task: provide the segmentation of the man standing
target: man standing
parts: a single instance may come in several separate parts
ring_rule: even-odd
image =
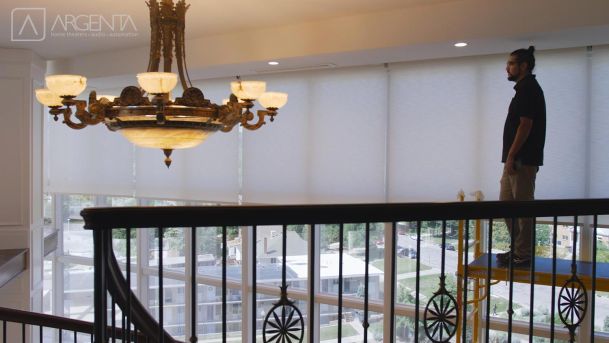
[[[535,66],[534,47],[530,45],[529,49],[518,49],[511,53],[507,62],[506,69],[509,81],[517,82],[514,88],[516,92],[510,104],[503,132],[503,143],[502,160],[504,167],[500,183],[500,200],[504,201],[517,200],[534,200],[534,195],[536,175],[543,162],[543,152],[545,143],[546,123],[546,111],[544,93],[532,72]],[[510,252],[497,255],[498,262],[506,266],[512,258],[513,265],[524,266],[530,263],[532,255],[532,242],[533,218],[522,218],[514,220],[507,218],[506,223],[513,239]]]

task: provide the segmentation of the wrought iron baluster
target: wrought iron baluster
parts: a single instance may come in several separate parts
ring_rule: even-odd
[[[257,324],[257,262],[257,227],[255,224],[252,229],[253,242],[251,243],[253,260],[252,277],[252,342],[256,342]]]
[[[415,288],[416,292],[415,303],[415,321],[414,325],[415,337],[415,341],[419,341],[419,319],[420,301],[419,296],[420,298],[420,265],[421,251],[420,247],[421,243],[421,221],[417,221],[417,230],[416,234],[417,240],[416,247],[416,273]]]
[[[96,342],[106,342],[106,337],[107,315],[106,311],[107,303],[107,288],[106,281],[107,253],[106,230],[100,229],[96,229],[93,231],[94,241],[94,283],[97,287],[94,287],[94,334]]]
[[[315,224],[310,224],[309,228],[310,232],[309,251],[309,273],[310,277],[309,282],[309,301],[308,318],[309,328],[308,326],[309,343],[315,343],[315,299],[315,285],[317,281],[315,277],[316,273],[316,266],[315,262],[316,252],[316,248],[315,244],[316,240]]]
[[[43,343],[43,336],[44,330],[43,332],[44,327],[42,325],[40,326],[39,327],[39,342],[42,343]]]
[[[508,257],[509,259],[508,263],[509,273],[509,288],[508,318],[508,342],[511,342],[512,337],[512,333],[513,315],[514,314],[513,307],[513,275],[514,273],[513,266],[515,243],[515,225],[517,221],[515,218],[511,218],[511,227],[509,227],[510,235],[510,249]]]
[[[59,338],[58,341],[61,342],[63,341],[62,336],[62,329],[59,329],[58,334]]]
[[[294,304],[295,302],[288,299],[287,292],[287,225],[283,225],[282,236],[282,276],[281,297],[279,301],[273,305],[267,314],[263,326],[263,343],[290,343],[295,342],[302,343],[304,336],[304,322],[303,317],[299,309]]]
[[[369,316],[369,291],[368,287],[369,279],[369,261],[370,239],[370,224],[366,222],[365,229],[365,263],[364,286],[364,320],[362,324],[364,331],[364,343],[367,343],[368,339],[368,332],[369,324],[368,320]]]
[[[7,339],[7,322],[5,321],[3,321],[3,343],[6,343]]]
[[[463,316],[462,337],[462,341],[467,343],[467,321],[468,287],[468,268],[469,260],[468,262],[469,246],[469,219],[465,219],[465,233],[464,237],[465,241],[464,246],[464,261],[463,284],[463,303],[461,304],[463,308]]]
[[[190,285],[191,291],[191,332],[190,343],[194,343],[198,341],[197,334],[197,311],[198,307],[197,298],[197,275],[198,263],[197,248],[196,231],[196,227],[192,227],[191,230],[191,281]]]
[[[555,310],[556,288],[556,280],[557,258],[557,234],[558,218],[554,216],[553,225],[553,241],[552,246],[553,244],[552,252],[553,250],[552,257],[552,276],[551,299],[551,309],[550,332],[550,341],[552,342],[554,341],[555,317]]]
[[[426,305],[424,317],[424,326],[426,335],[428,339],[435,343],[447,343],[456,334],[459,320],[459,309],[456,299],[447,291],[445,281],[446,276],[445,271],[446,245],[446,220],[442,220],[442,229],[441,272],[439,280],[439,288],[430,299]]]
[[[532,236],[531,238],[532,242],[531,246],[532,248],[531,254],[530,277],[530,297],[529,330],[529,343],[533,343],[533,339],[534,335],[533,333],[534,317],[534,304],[535,282],[535,273],[536,251],[536,218],[533,218],[533,223]]]
[[[163,324],[164,320],[163,311],[164,302],[163,279],[163,237],[164,231],[162,227],[157,228],[158,238],[158,250],[159,254],[158,261],[158,297],[159,319],[159,339],[161,343],[165,342],[164,341],[164,333]],[[128,327],[131,324],[127,323]]]
[[[25,323],[22,323],[21,326],[22,338],[22,342],[25,343],[26,343],[26,327]]]
[[[78,332],[74,331],[74,343],[77,343],[77,333]]]
[[[114,299],[115,298],[112,298],[111,303],[111,326],[112,338],[112,342],[115,343],[116,341],[116,319],[115,321],[116,313],[116,303]]]
[[[127,228],[126,231],[126,280],[128,293],[127,300],[127,312],[125,317],[123,314],[123,318],[126,318],[122,328],[125,333],[124,333],[130,342],[131,339],[131,323],[132,303],[131,280],[131,232],[132,228]]]
[[[127,341],[127,337],[126,322],[126,317],[124,313],[122,313],[121,316],[121,327],[123,331],[122,330],[122,335],[123,341]]]
[[[591,328],[591,342],[593,343],[595,339],[595,328],[594,324],[595,312],[595,307],[596,285],[596,277],[597,271],[596,267],[597,259],[597,235],[598,219],[598,215],[594,215],[593,224],[593,241],[592,254],[593,252],[592,259],[592,275],[591,286],[592,290],[591,301]]]
[[[390,296],[392,301],[390,303],[390,335],[391,340],[395,340],[395,313],[396,291],[396,282],[397,284],[396,275],[396,270],[397,258],[396,253],[397,241],[396,222],[392,222],[392,233],[391,248],[392,250],[391,257],[392,255],[391,272],[393,282],[391,284],[391,291]]]
[[[493,219],[490,217],[488,225],[487,263],[486,288],[486,325],[485,332],[486,342],[488,343],[490,339],[490,323],[491,301],[491,288],[492,266],[492,249],[493,227]]]
[[[227,342],[227,279],[227,227],[223,225],[222,230],[222,336],[223,342]]]
[[[339,227],[339,278],[338,301],[338,321],[337,336],[338,343],[342,343],[342,322],[343,300],[343,255],[344,225],[342,222]]]
[[[575,342],[575,331],[584,319],[587,307],[587,292],[584,285],[577,275],[577,264],[576,260],[577,244],[577,236],[578,216],[574,216],[573,239],[571,272],[571,276],[563,285],[559,294],[559,316],[562,322],[569,331],[570,337],[570,342]]]

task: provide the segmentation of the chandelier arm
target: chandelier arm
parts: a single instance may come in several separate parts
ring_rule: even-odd
[[[72,112],[71,108],[69,106],[61,110],[62,114],[63,113],[64,120],[63,122],[69,127],[73,129],[79,130],[84,128],[89,125],[82,123],[76,123],[71,120]]]
[[[148,2],[146,2],[149,8],[150,12],[151,39],[150,48],[149,64],[147,70],[149,72],[155,72],[159,70],[161,51],[161,44],[160,17],[159,6],[156,0],[151,0]]]
[[[266,123],[264,119],[269,113],[268,111],[264,110],[258,110],[257,113],[258,119],[256,123],[254,124],[249,124],[248,121],[252,119],[253,119],[253,115],[251,112],[247,112],[242,116],[241,125],[245,128],[249,130],[256,130]]]
[[[217,120],[222,123],[223,126],[220,130],[223,132],[230,132],[233,128],[233,127],[241,122],[242,114],[242,105],[238,103],[236,97],[226,104],[227,105],[218,106],[218,111]]]
[[[103,121],[105,117],[105,106],[102,102],[97,100],[97,95],[95,91],[91,91],[89,97],[89,105],[88,107],[89,111],[87,111],[87,101],[81,100],[70,99],[66,99],[62,102],[68,107],[74,105],[76,109],[75,117],[81,121],[79,122],[89,125],[95,125]]]

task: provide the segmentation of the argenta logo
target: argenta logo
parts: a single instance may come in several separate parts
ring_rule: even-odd
[[[130,15],[121,14],[117,14],[109,16],[105,16],[92,14],[84,15],[76,15],[69,14],[65,15],[58,15],[54,20],[50,30],[52,37],[121,37],[137,36],[137,28],[133,20]]]
[[[137,28],[131,16],[124,14],[117,14],[106,16],[95,14],[60,14],[50,20],[50,37],[68,38],[123,37],[134,37],[138,35]],[[11,14],[11,41],[43,41],[47,36],[47,21],[45,8],[14,8]]]
[[[11,13],[11,41],[43,41],[46,37],[46,8],[14,8]]]

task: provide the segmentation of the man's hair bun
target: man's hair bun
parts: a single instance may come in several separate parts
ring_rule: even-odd
[[[518,64],[519,63],[527,63],[529,72],[532,72],[535,66],[535,59],[534,55],[535,47],[531,45],[528,49],[519,49],[512,52],[511,55],[516,56]]]

